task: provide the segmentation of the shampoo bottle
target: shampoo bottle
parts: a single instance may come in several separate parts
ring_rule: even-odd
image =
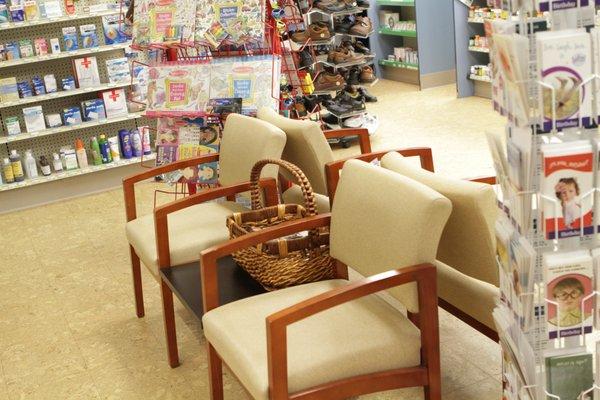
[[[49,176],[51,173],[51,168],[49,163],[46,157],[45,156],[41,156],[39,162],[40,160],[40,166],[41,172],[43,176]]]
[[[63,165],[61,160],[58,154],[57,153],[53,153],[53,165],[55,172],[59,172],[63,171]]]
[[[25,170],[28,179],[36,178],[39,176],[36,161],[32,154],[32,150],[26,150],[24,160]]]
[[[114,162],[115,161],[120,161],[119,142],[119,140],[117,136],[112,136],[114,137],[110,137],[107,139],[110,151],[111,156]]]
[[[5,183],[13,183],[14,181],[14,176],[11,164],[9,158],[4,158],[3,161],[2,166],[2,170],[4,178]]]
[[[150,131],[148,127],[146,126],[145,126],[141,128],[142,136],[142,147],[143,155],[150,155],[151,153],[150,135]]]
[[[135,129],[131,131],[131,140],[133,152],[133,156],[136,157],[141,157],[142,155],[142,143],[140,135],[137,129]]]
[[[75,144],[76,148],[76,152],[77,160],[79,167],[80,168],[84,168],[88,167],[88,162],[86,150],[85,150],[83,142],[81,139],[77,139]]]
[[[100,151],[100,147],[97,139],[95,136],[91,138],[91,147],[93,162],[94,165],[101,165],[102,163],[102,159]]]
[[[98,142],[100,149],[100,153],[103,165],[112,162],[112,158],[110,153],[110,149],[105,135],[101,134],[99,137]]]
[[[130,133],[127,129],[123,129],[119,131],[119,138],[121,146],[122,153],[124,158],[128,159],[132,158],[133,155],[131,143],[131,138]]]
[[[9,158],[13,172],[15,182],[20,182],[24,180],[25,178],[21,161],[21,157],[18,153],[17,150],[13,149],[10,154]]]

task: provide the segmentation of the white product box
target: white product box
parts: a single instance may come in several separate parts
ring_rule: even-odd
[[[73,60],[73,66],[77,82],[79,88],[93,87],[101,84],[100,79],[96,57],[86,57],[82,58]]]
[[[386,27],[390,29],[399,29],[400,15],[401,14],[397,13],[386,11],[380,11],[379,15],[379,19],[381,26]]]
[[[23,108],[23,113],[27,132],[31,133],[41,131],[46,129],[43,111],[42,110],[42,106],[35,106],[31,107]]]
[[[60,53],[61,52],[59,39],[57,38],[54,38],[50,39],[50,45],[52,54]]]
[[[54,114],[50,114],[46,115],[46,122],[48,127],[52,128],[62,126],[62,119],[60,115],[61,114],[55,113]]]
[[[45,12],[46,18],[57,18],[62,16],[63,14],[60,4],[60,1],[56,0],[48,0],[43,3]]]
[[[45,88],[47,93],[50,93],[57,92],[57,84],[55,76],[53,74],[49,74],[44,76],[44,82]]]
[[[105,108],[106,118],[113,118],[122,116],[126,116],[128,113],[125,89],[114,89],[108,91],[102,92],[102,98],[104,102]]]

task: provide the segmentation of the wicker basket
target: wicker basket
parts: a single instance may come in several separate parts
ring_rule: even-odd
[[[312,188],[304,173],[295,165],[283,160],[266,159],[255,163],[251,173],[251,199],[252,211],[234,214],[226,219],[231,239],[268,227],[277,225],[287,221],[315,215],[317,214]],[[282,238],[244,249],[233,254],[234,260],[267,290],[273,290],[335,277],[335,262],[329,255],[329,235],[327,230],[310,230],[306,236],[298,235]],[[269,164],[276,164],[288,170],[295,176],[302,190],[306,208],[300,205],[284,204],[262,208],[259,187],[259,180],[262,168]]]

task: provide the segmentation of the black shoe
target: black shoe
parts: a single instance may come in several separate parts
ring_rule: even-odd
[[[323,122],[327,123],[328,124],[336,125],[339,124],[339,120],[338,117],[337,117],[332,114],[329,114],[321,118]]]
[[[354,44],[353,42],[354,51],[358,53],[361,53],[366,55],[370,55],[371,53],[370,49],[366,46],[360,41],[357,40]]]
[[[307,68],[311,67],[314,63],[314,60],[310,52],[310,50],[306,49],[299,53],[299,57],[300,59],[299,64],[300,68]]]
[[[343,91],[337,96],[334,102],[343,107],[345,106],[349,107],[349,111],[361,111],[365,109],[365,104],[360,94],[355,97],[351,96],[351,94],[345,91]]]
[[[327,109],[331,112],[335,114],[344,114],[349,112],[352,111],[352,105],[350,104],[334,102],[331,102],[327,107]]]
[[[318,96],[312,95],[306,95],[304,99],[304,103],[307,110],[310,112],[314,111],[320,103]]]
[[[365,101],[368,102],[378,102],[377,97],[374,96],[369,93],[365,88],[361,87],[359,87],[358,90],[359,93],[363,96]]]
[[[354,86],[360,85],[360,70],[357,68],[351,68],[346,79],[347,84],[350,85],[356,85]]]
[[[355,23],[348,18],[345,18],[340,20],[334,24],[334,28],[335,32],[340,33],[349,33],[349,30],[354,24]]]
[[[368,0],[357,0],[357,6],[359,7],[366,8],[370,7],[370,4]]]

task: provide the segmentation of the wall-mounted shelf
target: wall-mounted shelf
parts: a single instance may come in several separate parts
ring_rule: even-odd
[[[48,176],[39,176],[38,178],[26,179],[21,182],[0,185],[0,192],[8,191],[22,188],[45,183],[69,178],[82,175],[89,174],[110,169],[122,167],[155,159],[156,155],[152,154],[141,157],[136,157],[129,159],[123,159],[106,164],[94,166],[94,165],[86,167],[52,174]]]
[[[93,18],[120,14],[120,10],[109,10],[92,13],[65,15],[60,17],[54,18],[39,19],[34,21],[10,22],[4,24],[0,24],[0,31],[22,28],[36,27],[41,25],[45,25],[65,22],[78,21]]]
[[[487,76],[483,76],[472,74],[470,74],[469,77],[470,80],[478,81],[487,83],[491,83],[491,78]]]
[[[409,37],[416,38],[417,36],[417,32],[415,31],[407,31],[395,30],[387,28],[380,28],[378,32],[379,34],[396,36]]]
[[[26,97],[21,99],[8,102],[0,102],[0,109],[3,109],[16,106],[21,106],[33,103],[43,102],[56,99],[80,95],[82,94],[107,90],[127,87],[132,85],[132,82],[127,82],[125,83],[107,83],[96,86],[84,88],[79,88],[71,90],[64,90],[42,95]]]
[[[125,116],[95,121],[82,122],[81,124],[69,126],[62,126],[54,128],[50,128],[40,132],[32,133],[23,133],[15,135],[0,137],[0,144],[8,143],[25,140],[38,138],[39,137],[74,131],[87,129],[99,126],[103,126],[120,122],[138,119],[143,117],[143,112],[131,113]]]
[[[415,1],[413,0],[377,0],[377,2],[376,2],[378,5],[389,6],[412,7],[416,6],[415,5]]]
[[[35,63],[67,58],[92,55],[105,52],[130,48],[131,42],[118,44],[107,45],[91,48],[80,49],[73,51],[66,51],[59,53],[36,56],[5,61],[0,61],[0,68],[6,68]]]
[[[470,46],[469,46],[468,50],[473,52],[488,53],[490,52],[489,48],[482,47]]]
[[[405,63],[401,62],[382,59],[380,60],[379,61],[379,65],[397,68],[413,70],[418,70],[419,67],[418,64]]]

